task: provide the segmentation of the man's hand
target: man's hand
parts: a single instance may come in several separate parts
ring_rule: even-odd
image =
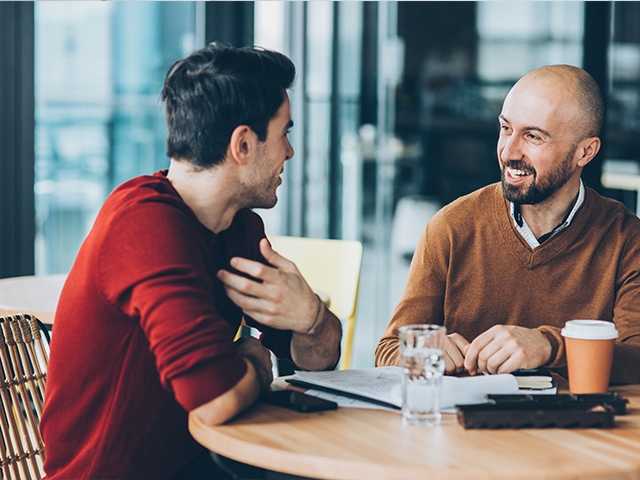
[[[445,363],[445,373],[450,374],[461,373],[464,369],[464,364],[465,354],[470,344],[464,337],[457,333],[452,333],[445,337],[444,351]]]
[[[518,326],[496,325],[475,338],[467,349],[464,362],[464,367],[472,376],[479,372],[498,373],[508,373],[523,368],[536,368],[547,363],[551,354],[551,345],[545,336],[538,330]]]
[[[271,358],[269,350],[264,347],[260,341],[252,337],[245,337],[239,339],[235,342],[239,355],[248,359],[254,367],[260,383],[262,392],[268,392],[273,379],[273,375]]]
[[[228,297],[242,309],[244,313],[264,325],[282,330],[290,330],[296,333],[307,334],[313,329],[320,306],[319,300],[302,276],[294,263],[274,251],[266,238],[260,241],[260,251],[271,266],[258,262],[238,257],[231,258],[231,265],[237,270],[258,280],[249,279],[225,270],[218,271],[217,277],[224,284]]]

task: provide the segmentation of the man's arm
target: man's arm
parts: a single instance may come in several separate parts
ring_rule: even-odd
[[[261,393],[261,381],[252,362],[245,358],[246,368],[245,374],[235,386],[208,402],[194,409],[190,412],[198,417],[206,425],[212,426],[221,424],[229,420],[242,411],[254,403]]]
[[[245,374],[234,386],[225,392],[191,411],[199,417],[201,421],[207,425],[218,425],[227,421],[254,403],[260,395],[268,393],[273,380],[270,353],[257,339],[250,337],[241,338],[235,342],[238,354],[242,357],[246,366]]]
[[[255,401],[260,391],[267,389],[271,379],[270,355],[257,341],[234,344],[232,327],[217,311],[211,300],[211,283],[202,251],[195,240],[194,225],[179,209],[156,202],[149,202],[124,210],[111,224],[112,235],[105,239],[96,257],[96,278],[104,298],[132,318],[138,318],[154,357],[160,381],[185,411],[193,411],[204,405],[213,405],[219,412],[211,411],[206,417],[208,421],[219,423],[225,421]],[[246,359],[252,363],[245,369]]]
[[[293,333],[291,344],[291,356],[295,365],[306,370],[322,370],[335,368],[340,356],[340,344],[342,332],[340,320],[324,306],[323,302],[318,299],[319,305],[317,318],[311,331],[307,333]]]
[[[273,250],[267,239],[262,239],[260,243],[260,251],[270,265],[243,258],[235,257],[231,259],[231,267],[252,277],[251,279],[223,270],[218,271],[218,278],[224,284],[228,297],[242,309],[244,313],[262,325],[281,330],[289,330],[293,332],[291,346],[291,355],[294,362],[300,368],[317,370],[333,368],[337,364],[340,354],[341,326],[339,320],[326,309],[299,272],[295,264]]]
[[[628,213],[627,220],[629,224],[625,225],[625,230],[632,231],[626,240],[622,257],[619,262],[613,313],[613,319],[619,334],[614,349],[614,356],[611,377],[611,383],[621,384],[640,383],[640,370],[638,366],[640,362],[640,230],[637,217]]]
[[[386,330],[378,343],[375,353],[375,366],[397,365],[400,359],[398,330],[402,325],[426,323],[443,324],[444,318],[443,309],[449,248],[447,244],[447,236],[442,228],[444,224],[437,214],[425,229],[419,241],[411,263],[407,284],[403,296],[394,311]],[[460,363],[461,359],[460,355],[455,358]],[[451,358],[449,364],[456,365]]]

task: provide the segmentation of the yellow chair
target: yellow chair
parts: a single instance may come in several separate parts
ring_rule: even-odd
[[[295,263],[302,274],[314,291],[327,302],[329,308],[342,322],[346,322],[342,356],[340,365],[341,369],[347,369],[351,365],[356,319],[359,290],[359,282],[363,251],[362,243],[357,241],[319,239],[285,236],[268,237],[274,249]]]

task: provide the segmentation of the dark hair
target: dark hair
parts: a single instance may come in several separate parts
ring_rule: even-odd
[[[295,67],[289,58],[277,52],[255,48],[237,48],[213,43],[174,63],[167,72],[162,91],[162,99],[165,103],[167,128],[168,128],[167,153],[170,158],[187,160],[198,167],[206,168],[219,163],[224,159],[233,130],[240,125],[248,125],[262,142],[266,139],[268,123],[278,110],[284,100],[286,92],[293,82],[295,75]]]

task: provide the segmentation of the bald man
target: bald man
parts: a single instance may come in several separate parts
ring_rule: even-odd
[[[506,97],[498,120],[500,129],[497,152],[501,181],[466,195],[442,209],[425,228],[413,259],[405,292],[376,350],[376,365],[398,364],[398,327],[416,323],[439,323],[447,327],[446,373],[507,373],[521,368],[562,367],[567,363],[560,329],[569,319],[599,319],[615,322],[619,335],[615,349],[612,381],[618,383],[640,383],[640,277],[640,220],[620,203],[603,197],[581,182],[582,170],[597,154],[601,146],[599,134],[603,119],[603,102],[597,84],[586,71],[566,64],[533,69],[515,84]]]

